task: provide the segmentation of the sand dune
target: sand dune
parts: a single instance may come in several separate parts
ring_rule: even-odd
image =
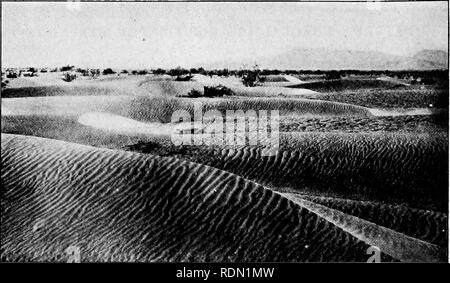
[[[341,134],[337,133],[307,134],[282,134],[281,147],[277,155],[263,158],[257,148],[198,147],[173,149],[183,152],[183,158],[223,169],[269,186],[283,187],[337,197],[351,198],[356,195],[367,200],[405,202],[412,207],[446,211],[446,207],[441,188],[445,187],[447,170],[446,160],[448,139],[445,134],[387,134],[382,132],[377,134]],[[112,130],[117,129],[123,121],[127,122],[121,132],[126,135],[132,129],[134,134],[149,135],[160,134],[167,135],[174,128],[169,124],[172,111],[184,108],[193,114],[193,101],[188,99],[167,100],[148,97],[124,97],[118,96],[113,98],[90,97],[85,100],[74,97],[51,97],[2,99],[2,115],[24,115],[25,120],[17,121],[13,125],[6,123],[7,117],[2,118],[2,129],[8,129],[12,133],[33,135],[70,141],[97,145],[102,142],[102,134],[78,126],[81,117],[87,113],[96,112],[108,113],[109,117],[102,120],[109,125],[91,124],[96,119],[87,119],[88,126]],[[204,99],[204,110],[217,109],[224,112],[228,109],[284,109],[281,114],[326,113],[333,115],[367,115],[367,109],[346,105],[305,100],[244,99],[240,100],[212,99]],[[41,117],[57,115],[73,116],[72,120],[53,118],[40,125]],[[142,137],[144,141],[155,143],[151,137]],[[108,144],[115,144],[107,134]],[[25,121],[31,119],[31,125]],[[139,147],[131,147],[138,151]],[[127,127],[130,122],[133,126]]]
[[[315,213],[359,239],[373,246],[377,247],[382,251],[393,257],[402,261],[411,262],[437,262],[444,261],[447,257],[443,249],[437,246],[405,235],[396,231],[344,213],[303,199],[295,194],[283,193],[282,195]]]
[[[309,133],[300,134],[290,133],[282,133],[279,149],[274,156],[261,156],[261,148],[249,146],[198,147],[188,146],[181,148],[175,147],[171,149],[176,156],[231,172],[269,187],[281,190],[289,190],[306,192],[310,194],[317,195],[393,203],[403,203],[415,208],[429,209],[443,212],[447,211],[446,192],[446,175],[448,170],[446,157],[448,153],[448,137],[444,134],[424,135],[375,133],[367,134]],[[147,148],[144,143],[128,147],[133,150],[158,154],[158,148]]]
[[[348,104],[306,99],[300,99],[248,98],[237,99],[215,98],[200,98],[196,99],[184,98],[171,98],[153,97],[145,95],[123,95],[111,96],[63,96],[41,97],[3,98],[1,108],[3,116],[14,115],[81,115],[87,112],[107,112],[142,121],[155,122],[170,122],[174,110],[187,110],[193,116],[194,103],[201,102],[204,110],[215,109],[225,114],[227,110],[280,110],[280,115],[295,114],[304,115],[365,116],[371,116],[369,109]]]
[[[269,85],[271,86],[265,85],[267,86],[245,87],[239,87],[231,88],[237,95],[242,96],[258,97],[275,96],[292,96],[313,95],[319,93],[305,88],[288,88],[280,86],[274,85]]]
[[[447,248],[448,230],[448,218],[446,214],[427,210],[421,210],[399,205],[392,205],[374,202],[344,199],[316,196],[305,195],[301,194],[300,197],[318,204],[320,204],[369,221],[405,234],[418,239],[434,244],[443,248]]]
[[[174,81],[166,80],[158,81],[150,80],[141,82],[139,85],[142,89],[153,95],[157,95],[173,97],[181,97],[186,96],[190,91],[194,89],[202,93],[204,91],[203,87],[207,86],[211,87],[221,85],[225,86],[231,89],[237,96],[264,97],[278,96],[282,95],[287,96],[292,96],[313,95],[318,93],[309,89],[299,88],[288,88],[284,87],[278,83],[269,86],[265,84],[261,87],[245,87],[238,81],[222,78],[211,79],[206,77],[201,79],[196,79],[193,81]],[[293,83],[286,82],[290,85]]]
[[[365,261],[367,245],[319,216],[282,196],[235,175],[206,166],[179,160],[119,151],[107,150],[41,138],[2,134],[2,239],[2,257],[7,260],[34,261],[66,260],[65,249],[70,246],[80,247],[81,261],[340,261]],[[392,260],[390,256],[383,255],[383,260]]]
[[[2,137],[1,244],[3,261],[67,261],[65,249],[70,246],[80,247],[82,261],[231,261],[367,261],[366,249],[371,245],[381,247],[383,261],[446,261],[448,239],[448,132],[444,129],[387,133],[393,124],[407,122],[423,119],[431,123],[434,116],[419,116],[424,110],[374,109],[349,104],[291,97],[272,97],[281,87],[247,88],[229,83],[243,93],[227,98],[188,98],[176,97],[195,87],[202,89],[206,82],[176,82],[150,77],[137,80],[124,79],[113,88],[102,88],[101,84],[51,87],[34,87],[11,90],[7,98],[2,98]],[[175,146],[169,138],[173,131],[192,128],[191,123],[170,123],[174,110],[186,110],[193,116],[195,102],[202,102],[203,112],[215,108],[225,115],[226,110],[279,110],[282,118],[280,145],[271,156],[263,156],[264,146],[203,145]],[[365,132],[342,133],[346,129],[359,132],[361,123]],[[304,132],[304,127],[312,127],[314,131]],[[290,89],[293,94],[304,90]],[[248,137],[257,135],[250,131]]]
[[[191,90],[195,90],[199,91],[203,93],[204,84],[197,82],[188,81],[188,82],[181,81],[165,80],[161,80],[157,81],[153,80],[145,80],[139,83],[139,87],[149,95],[154,95],[166,97],[173,97],[186,96]]]

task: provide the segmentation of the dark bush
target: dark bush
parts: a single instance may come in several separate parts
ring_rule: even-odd
[[[191,98],[206,97],[210,98],[214,97],[231,96],[236,94],[230,89],[224,86],[220,85],[216,86],[214,86],[208,87],[209,86],[204,86],[204,91],[203,93],[200,91],[196,89],[191,89],[186,96],[187,97]]]
[[[189,81],[191,80],[193,76],[191,75],[180,75],[182,76],[177,76],[175,79],[175,81]]]
[[[139,75],[146,75],[150,73],[146,70],[140,70],[136,73]]]
[[[189,70],[181,68],[182,67],[177,67],[177,68],[169,70],[170,71],[166,74],[168,74],[172,76],[180,76],[189,74]]]
[[[98,69],[91,69],[90,71],[89,69],[89,74],[91,78],[97,78],[100,74],[100,70]]]
[[[6,75],[7,78],[17,78],[19,76],[17,72],[12,71],[8,71]]]
[[[167,72],[163,69],[159,68],[157,69],[152,71],[153,74],[158,75],[162,75],[166,73]]]
[[[244,70],[240,72],[241,78],[241,80],[244,85],[248,87],[253,87],[259,85],[260,85],[260,83],[264,81],[264,77],[261,75],[261,71],[258,67],[258,65],[255,65],[252,70]]]
[[[209,86],[204,86],[204,96],[207,97],[212,97],[231,96],[236,94],[231,90],[231,89],[221,85],[217,85],[219,86],[207,87]]]
[[[89,76],[90,73],[88,69],[84,69],[78,68],[77,67],[76,72],[81,73],[82,76]]]
[[[228,76],[230,75],[230,71],[229,70],[225,68],[226,69],[219,70],[217,71],[217,75],[220,76]]]
[[[63,74],[63,78],[62,79],[67,82],[70,82],[76,79],[77,77],[77,75],[73,73],[69,73],[67,72]]]
[[[242,76],[241,80],[244,85],[244,86],[251,87],[257,86],[260,81],[260,78],[257,72],[250,71],[248,72]]]
[[[204,68],[203,67],[199,67],[201,68],[198,68],[198,73],[204,75],[206,75],[207,74]]]
[[[69,71],[73,69],[74,67],[75,66],[66,65],[68,66],[64,66],[60,68],[60,71],[64,72],[65,71]]]
[[[188,92],[187,97],[194,98],[201,97],[204,95],[201,92],[195,89],[192,89]]]
[[[105,75],[115,74],[116,72],[111,69],[112,68],[107,68],[103,70],[102,74]]]

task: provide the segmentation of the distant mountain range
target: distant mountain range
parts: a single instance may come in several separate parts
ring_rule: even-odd
[[[294,69],[325,70],[354,69],[361,70],[420,70],[443,69],[448,69],[448,53],[441,50],[423,50],[410,57],[387,54],[382,52],[320,49],[295,49],[275,56],[258,57],[246,60],[216,62],[205,66],[208,69],[221,68],[238,69],[244,67],[249,68],[256,64],[261,68],[274,69]]]

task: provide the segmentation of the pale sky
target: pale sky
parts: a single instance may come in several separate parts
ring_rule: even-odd
[[[175,3],[166,2],[140,3],[12,3],[2,3],[2,67],[49,67],[69,64],[81,67],[146,68],[181,66],[185,67],[228,59],[250,58],[254,56],[278,54],[293,48],[326,48],[360,50],[372,50],[408,56],[422,49],[448,49],[448,2],[379,3],[379,8],[369,8],[367,3]]]

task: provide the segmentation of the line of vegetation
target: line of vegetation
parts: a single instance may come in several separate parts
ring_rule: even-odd
[[[2,71],[2,76],[5,72],[8,79],[12,79],[20,77],[33,77],[38,75],[38,73],[57,72],[74,72],[78,73],[82,76],[88,76],[92,78],[96,78],[101,75],[146,75],[150,74],[159,75],[169,75],[173,77],[178,81],[188,81],[192,79],[193,75],[198,74],[209,76],[218,76],[222,77],[233,76],[241,78],[243,84],[250,87],[259,85],[264,82],[264,77],[272,75],[292,75],[305,80],[309,79],[314,80],[320,79],[327,80],[338,80],[345,77],[352,76],[384,76],[402,80],[411,84],[442,84],[444,81],[443,87],[448,86],[448,70],[405,70],[401,71],[385,70],[297,70],[261,69],[256,65],[251,68],[244,68],[232,70],[226,68],[222,69],[215,69],[207,70],[203,67],[186,69],[187,68],[178,67],[170,69],[164,69],[160,68],[154,69],[128,70],[115,70],[111,68],[100,69],[84,68],[77,68],[73,65],[67,65],[57,68],[37,68],[33,67],[25,68],[10,68]]]

